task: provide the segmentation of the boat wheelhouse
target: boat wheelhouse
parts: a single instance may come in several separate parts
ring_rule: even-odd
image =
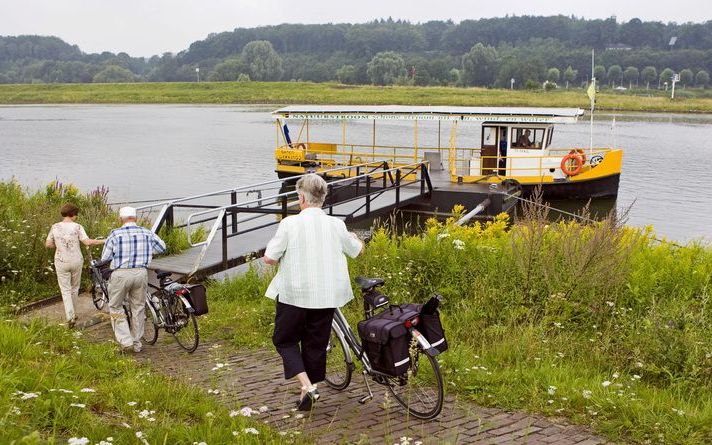
[[[273,111],[277,126],[276,171],[280,178],[370,162],[387,162],[393,166],[406,165],[423,160],[429,161],[429,171],[448,175],[451,182],[461,184],[473,183],[498,184],[506,180],[519,182],[526,196],[540,185],[546,198],[585,198],[617,196],[622,163],[622,149],[611,148],[557,147],[554,142],[555,124],[575,123],[584,112],[577,108],[410,106],[341,106],[290,106]]]

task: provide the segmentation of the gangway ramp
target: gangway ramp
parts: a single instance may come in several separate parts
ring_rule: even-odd
[[[207,236],[181,253],[154,258],[150,269],[168,271],[181,276],[199,279],[240,265],[263,254],[265,247],[276,231],[279,221],[286,216],[299,213],[294,185],[301,175],[231,189],[218,191],[139,207],[138,210],[157,213],[151,230],[158,232],[162,227],[186,230],[189,238],[202,226]],[[323,207],[324,211],[349,223],[371,219],[428,198],[433,190],[426,161],[393,167],[386,162],[368,163],[337,168],[318,172],[329,177],[327,197]]]

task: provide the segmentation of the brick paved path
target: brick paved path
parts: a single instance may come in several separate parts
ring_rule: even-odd
[[[583,427],[569,425],[562,421],[478,406],[468,401],[458,399],[452,394],[447,395],[443,411],[436,420],[427,422],[407,418],[404,411],[391,399],[389,403],[385,388],[373,383],[374,399],[362,405],[357,401],[367,393],[361,374],[354,374],[351,385],[342,392],[333,391],[325,385],[320,385],[321,398],[316,409],[305,417],[293,409],[298,393],[295,383],[285,384],[279,357],[274,350],[261,350],[235,354],[219,344],[202,344],[194,354],[184,353],[164,331],[159,333],[159,342],[154,346],[146,346],[143,352],[135,355],[137,361],[150,365],[153,369],[197,386],[206,391],[220,391],[214,396],[230,409],[249,407],[257,411],[262,407],[267,407],[267,412],[252,415],[287,435],[301,434],[320,444],[351,443],[397,444],[403,435],[428,444],[572,444],[585,445],[602,444],[607,442]],[[107,322],[103,321],[86,329],[87,338],[103,341],[112,337],[111,328]],[[42,315],[49,318],[52,311],[47,308]]]

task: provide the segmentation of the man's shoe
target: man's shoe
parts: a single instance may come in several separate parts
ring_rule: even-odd
[[[134,343],[133,346],[133,351],[136,353],[140,353],[142,350],[142,344],[140,343]]]

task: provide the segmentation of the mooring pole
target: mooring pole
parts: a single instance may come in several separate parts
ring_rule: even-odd
[[[233,208],[231,211],[232,233],[236,233],[237,231],[237,220],[236,213]],[[235,191],[231,192],[231,203],[233,206],[237,204],[237,193],[238,192]]]
[[[395,180],[396,186],[396,207],[399,207],[400,197],[400,188],[401,174],[401,170],[397,168],[396,173],[396,182]]]
[[[227,270],[228,258],[228,252],[227,243],[228,239],[227,234],[227,215],[223,213],[222,222],[222,264],[223,270]]]
[[[371,177],[367,175],[366,180],[366,216],[370,215],[370,207],[371,197],[370,193],[371,187],[370,188]]]

